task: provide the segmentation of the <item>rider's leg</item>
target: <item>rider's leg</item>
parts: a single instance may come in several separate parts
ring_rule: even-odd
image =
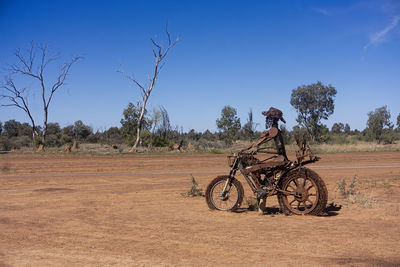
[[[264,213],[266,210],[266,199],[267,199],[265,196],[264,198],[258,199],[258,212],[260,215],[264,214]]]

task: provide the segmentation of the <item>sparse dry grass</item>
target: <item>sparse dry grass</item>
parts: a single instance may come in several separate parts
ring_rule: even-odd
[[[81,143],[76,149],[72,149],[72,154],[76,153],[81,154],[93,153],[94,154],[113,154],[128,153],[128,152],[130,148],[126,145],[125,144],[119,145],[115,148],[114,149],[112,145],[105,144],[101,144]],[[67,153],[64,146],[59,146],[61,147],[47,147],[45,148],[45,152],[54,153]],[[38,152],[36,150],[32,150],[32,148],[26,147],[15,152],[24,153],[34,153]]]
[[[10,166],[9,168],[6,164],[5,166],[0,167],[0,172],[6,172],[6,173],[10,172]]]
[[[350,144],[314,144],[310,145],[311,150],[315,153],[322,153],[320,154],[329,153],[338,153],[361,152],[393,152],[400,151],[400,143],[390,144],[378,144],[375,142],[366,142],[360,141]],[[230,148],[225,150],[226,152],[233,151],[237,151],[251,144],[250,142],[244,141],[238,141]],[[294,153],[299,147],[295,144],[286,144],[286,151],[289,153]]]
[[[386,183],[386,181],[377,179],[364,181],[364,182],[358,179],[357,175],[355,175],[351,181],[347,181],[344,179],[337,183],[336,190],[336,196],[334,202],[341,205],[349,205],[354,204],[358,207],[363,208],[372,208],[376,207],[377,200],[374,196],[376,195],[376,191],[381,188],[390,189],[390,185]]]
[[[317,154],[336,153],[367,152],[393,152],[400,151],[400,142],[395,144],[378,144],[374,142],[364,142],[361,141],[350,144],[316,144],[310,145],[312,151]],[[118,145],[117,149],[113,148],[113,146],[105,144],[94,144],[85,143],[79,144],[79,148],[71,152],[83,154],[87,153],[100,154],[112,154],[129,153],[130,147],[124,144]],[[199,151],[189,151],[184,153],[209,153],[216,154],[231,153],[239,151],[245,147],[250,145],[251,141],[244,141],[241,140],[237,141],[229,147],[225,148],[209,147],[208,149]],[[44,151],[54,153],[65,153],[65,146],[59,147],[46,147]],[[138,150],[143,153],[176,153],[176,151],[165,151],[151,150],[147,148],[142,148]],[[296,144],[286,144],[286,150],[288,154],[294,153],[298,148]],[[27,147],[15,152],[24,153],[36,153],[36,150],[32,150],[32,148]]]
[[[337,153],[358,152],[381,152],[400,151],[400,143],[392,144],[378,144],[374,142],[359,142],[352,144],[320,144],[311,146],[312,151],[316,153]]]

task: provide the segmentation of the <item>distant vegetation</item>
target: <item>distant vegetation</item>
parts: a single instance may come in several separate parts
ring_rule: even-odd
[[[313,84],[300,86],[292,90],[291,99],[290,103],[295,108],[298,113],[297,121],[301,127],[303,127],[307,132],[310,138],[314,141],[323,141],[319,138],[326,132],[326,128],[321,122],[322,119],[327,120],[329,116],[333,114],[334,110],[334,98],[337,92],[335,88],[331,85],[325,86],[320,82],[318,82]]]
[[[252,118],[252,111],[249,112],[249,117],[246,123],[242,126],[236,115],[236,109],[230,106],[225,106],[222,111],[220,118],[216,119],[219,131],[215,132],[208,131],[198,132],[193,129],[185,133],[179,127],[171,125],[167,110],[163,106],[146,113],[145,120],[142,132],[141,146],[147,149],[151,149],[157,147],[190,146],[199,151],[206,151],[214,153],[219,153],[237,143],[250,142],[256,140],[260,135],[262,131],[256,131]],[[318,136],[315,141],[311,141],[318,150],[324,150],[326,145],[353,145],[362,143],[368,151],[369,147],[364,142],[373,142],[377,144],[392,144],[400,139],[400,114],[397,118],[397,128],[390,121],[390,113],[385,105],[370,112],[365,130],[352,130],[349,124],[340,122],[334,123],[330,130],[323,124],[319,126]],[[119,146],[123,144],[130,146],[135,142],[138,113],[134,105],[130,103],[124,111],[120,127],[112,127],[104,131],[98,131],[94,132],[92,128],[79,120],[72,125],[62,127],[57,123],[48,123],[47,130],[46,147],[54,147],[71,146],[74,142],[110,145]],[[0,150],[6,151],[28,147],[36,149],[41,142],[40,134],[42,130],[40,126],[36,128],[39,134],[32,140],[32,129],[31,124],[10,120],[5,122],[0,122]],[[303,127],[297,125],[290,131],[282,125],[281,128],[286,144],[292,144],[295,137],[307,132]],[[335,149],[330,152],[337,152]]]

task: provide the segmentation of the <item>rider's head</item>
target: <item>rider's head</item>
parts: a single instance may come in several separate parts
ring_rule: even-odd
[[[278,127],[278,120],[280,120],[285,123],[287,122],[283,119],[283,112],[278,109],[271,107],[269,107],[271,108],[267,111],[262,112],[262,115],[266,116],[266,127],[267,129],[271,127]]]

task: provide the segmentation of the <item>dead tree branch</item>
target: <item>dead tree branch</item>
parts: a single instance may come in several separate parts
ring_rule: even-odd
[[[42,143],[45,144],[47,132],[48,114],[49,107],[55,92],[64,85],[72,65],[82,58],[81,56],[74,57],[69,61],[63,64],[60,69],[55,82],[48,86],[45,76],[46,69],[50,63],[60,58],[59,54],[50,55],[47,46],[37,46],[32,42],[30,47],[22,52],[21,49],[17,49],[14,54],[17,59],[17,63],[12,65],[9,70],[11,75],[19,75],[32,78],[37,81],[40,85],[44,116],[42,139]],[[10,77],[2,88],[10,93],[2,97],[7,98],[10,102],[9,106],[15,106],[24,110],[32,120],[33,120],[27,104],[27,97],[22,96],[25,89],[18,90]],[[20,101],[18,106],[16,103],[17,99]],[[37,53],[39,58],[37,61]]]
[[[168,22],[166,25],[166,33],[168,41],[168,46],[164,50],[163,46],[152,38],[150,39],[153,45],[153,49],[152,50],[155,61],[153,75],[149,77],[149,83],[147,86],[143,86],[133,75],[127,75],[124,71],[120,70],[118,71],[140,88],[141,92],[142,99],[139,103],[140,110],[138,122],[136,140],[131,150],[135,152],[140,141],[140,136],[143,124],[143,121],[147,103],[152,91],[154,87],[158,76],[165,63],[164,61],[167,55],[172,48],[179,42],[180,38],[179,36],[172,42],[170,34],[168,30]]]
[[[28,99],[27,88],[18,89],[14,82],[11,78],[7,76],[4,84],[0,86],[3,92],[0,95],[0,100],[4,100],[7,101],[3,104],[0,104],[0,106],[5,107],[10,107],[14,106],[22,110],[27,114],[31,121],[32,133],[32,141],[37,134],[37,131],[34,119],[31,113],[28,103]]]

